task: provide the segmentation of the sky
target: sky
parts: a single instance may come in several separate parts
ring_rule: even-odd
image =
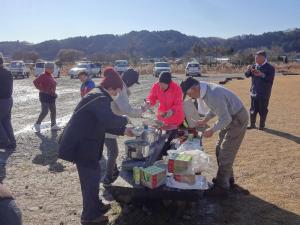
[[[78,36],[88,36],[102,34],[123,34],[132,31],[148,30],[151,31],[176,30],[188,35],[193,35],[199,37],[217,37],[226,38],[244,34],[261,34],[265,32],[287,30],[287,29],[300,28],[300,0],[178,0],[111,0],[107,1],[101,0],[0,0],[0,12],[1,24],[0,41],[27,41],[33,43],[38,43],[46,40],[57,39],[61,39]]]

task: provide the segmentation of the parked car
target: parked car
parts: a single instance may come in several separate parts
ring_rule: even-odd
[[[188,63],[187,64],[185,70],[186,77],[187,76],[199,76],[200,78],[201,74],[201,68],[199,63],[197,62],[190,62]]]
[[[128,71],[129,65],[127,60],[116,60],[114,63],[114,68],[120,75],[126,71],[127,69]]]
[[[71,79],[76,78],[78,78],[78,74],[83,71],[85,71],[91,78],[94,77],[100,77],[101,73],[101,65],[100,63],[82,62],[78,62],[76,65],[76,66],[69,70],[68,75],[69,75]]]
[[[165,62],[157,62],[154,64],[153,71],[153,76],[157,77],[159,76],[161,72],[165,72],[166,71],[171,73],[171,68],[169,63]]]
[[[50,63],[53,64],[54,72],[53,70],[53,75],[55,78],[59,78],[60,76],[60,67],[57,66],[55,62],[37,62],[35,65],[35,75],[36,77],[44,73],[45,71],[45,65],[46,63]]]
[[[28,69],[23,61],[11,61],[9,69],[10,70],[12,74],[15,79],[19,77],[22,77],[24,79],[26,76],[28,79],[30,72],[29,67]]]
[[[10,63],[4,63],[3,65],[5,69],[10,70]]]

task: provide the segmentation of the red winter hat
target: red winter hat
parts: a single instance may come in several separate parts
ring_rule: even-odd
[[[115,90],[119,88],[122,89],[123,87],[123,83],[121,78],[117,71],[116,71],[111,67],[107,67],[104,71],[104,77],[100,84],[100,85],[106,89],[108,89],[110,88]]]

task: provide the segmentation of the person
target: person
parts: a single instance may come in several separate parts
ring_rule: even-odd
[[[158,82],[154,83],[151,89],[149,94],[146,99],[146,107],[154,107],[158,101],[159,103],[157,114],[157,119],[163,123],[169,137],[161,153],[161,156],[165,154],[168,149],[169,149],[171,141],[175,138],[177,134],[177,130],[178,126],[182,124],[184,119],[183,104],[182,96],[182,91],[179,85],[172,80],[171,73],[167,72],[161,72]]]
[[[0,184],[0,224],[3,225],[22,225],[22,216],[21,211],[18,207],[10,191],[1,183]]]
[[[206,125],[213,117],[218,116],[218,121],[211,127],[206,129],[203,133],[203,137],[208,138],[212,137],[215,132],[219,131],[219,139],[216,146],[216,154],[218,165],[218,170],[216,178],[212,180],[215,184],[213,188],[206,193],[209,195],[227,195],[230,186],[234,184],[233,165],[235,157],[239,149],[245,134],[248,122],[248,114],[240,99],[231,91],[221,86],[212,83],[202,82],[190,77],[183,82],[181,84],[182,89],[185,94],[194,99],[202,99],[209,109],[209,111],[205,116],[205,117],[197,122],[197,126],[201,127]]]
[[[259,130],[264,130],[268,112],[268,107],[270,98],[275,74],[275,70],[273,66],[267,61],[267,56],[265,51],[257,51],[255,58],[255,65],[248,65],[245,75],[247,78],[252,77],[252,83],[250,91],[251,93],[250,121],[249,129],[256,129],[256,118],[258,113],[260,116]]]
[[[83,202],[83,208],[81,218],[81,223],[104,223],[108,221],[107,217],[103,215],[109,208],[109,206],[105,206],[99,198],[100,170],[99,160],[101,159],[105,137],[105,133],[110,133],[116,135],[123,135],[132,136],[132,130],[125,127],[128,121],[126,117],[115,115],[111,109],[111,103],[123,87],[122,81],[118,74],[111,72],[111,69],[106,69],[104,73],[111,73],[110,76],[104,77],[99,86],[95,88],[83,97],[75,109],[73,114],[69,122],[66,126],[60,140],[59,153],[59,158],[75,163],[78,171],[81,187]]]
[[[32,82],[39,91],[39,99],[41,103],[41,112],[35,124],[34,123],[34,128],[36,132],[40,132],[41,127],[41,123],[47,115],[50,108],[51,128],[51,130],[59,130],[60,128],[56,123],[56,106],[55,102],[57,97],[56,91],[56,87],[57,83],[53,77],[54,65],[51,63],[45,63],[45,73],[41,75]]]
[[[79,78],[82,84],[80,88],[80,93],[82,98],[83,97],[90,91],[94,88],[96,87],[94,81],[91,79],[89,77],[87,73],[88,72],[83,71],[78,74],[79,76]]]
[[[0,148],[7,149],[15,149],[16,147],[16,142],[11,122],[11,114],[13,103],[12,92],[13,94],[13,77],[11,73],[3,67],[4,62],[2,54],[0,54]]]
[[[131,95],[130,88],[135,84],[139,84],[138,79],[139,81],[139,73],[133,69],[129,69],[122,74],[123,87],[122,90],[115,100],[113,101],[111,105],[113,113],[117,115],[125,115],[132,118],[140,118],[145,110],[143,107],[133,107],[129,102],[129,96]],[[107,161],[105,173],[103,180],[103,185],[108,185],[112,183],[118,176],[119,172],[117,168],[116,160],[119,152],[118,147],[116,136],[108,133],[105,139],[105,145],[107,149]],[[104,77],[109,76],[113,73],[117,73],[112,67],[109,71],[107,68],[106,73],[104,73]]]

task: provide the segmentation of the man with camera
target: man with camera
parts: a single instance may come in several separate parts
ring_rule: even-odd
[[[268,112],[268,106],[270,97],[275,74],[275,70],[273,66],[267,61],[267,56],[265,51],[257,51],[255,58],[255,65],[249,65],[245,74],[246,78],[252,77],[252,83],[250,91],[251,91],[251,96],[250,119],[250,124],[247,129],[255,129],[256,127],[255,122],[256,124],[256,120],[257,112],[260,116],[259,130],[263,130],[265,128],[265,124]]]

